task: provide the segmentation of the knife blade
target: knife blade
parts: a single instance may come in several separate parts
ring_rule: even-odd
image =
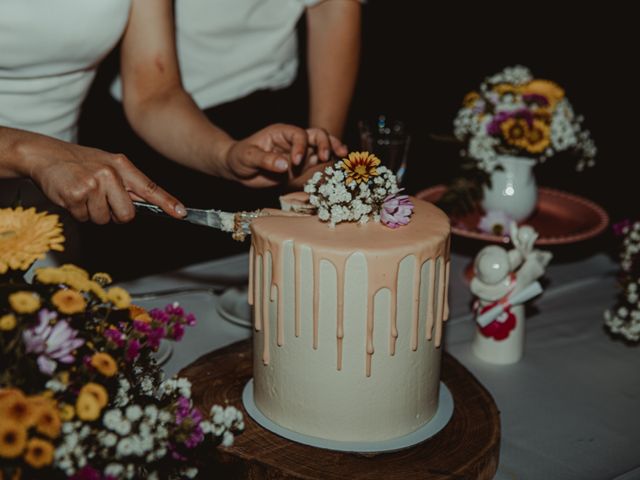
[[[251,233],[249,227],[252,220],[263,214],[261,210],[246,212],[229,212],[213,209],[204,209],[186,208],[187,216],[177,220],[181,220],[231,233],[234,239],[242,241],[245,237]],[[132,201],[137,211],[174,219],[177,219],[169,215],[156,205],[139,201]]]

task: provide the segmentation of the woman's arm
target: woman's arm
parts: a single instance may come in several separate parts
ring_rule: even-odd
[[[128,222],[136,215],[130,198],[148,201],[159,206],[170,215],[179,218],[186,214],[184,207],[178,200],[163,190],[136,168],[122,155],[110,153],[61,141],[47,136],[12,128],[0,127],[0,178],[31,177],[52,202],[69,210],[74,217],[81,221],[91,220],[101,225],[113,219],[119,222]]]
[[[177,162],[206,173],[241,182],[254,187],[272,186],[284,180],[291,164],[296,165],[301,163],[306,153],[309,138],[303,129],[288,125],[272,125],[241,141],[237,141],[209,122],[182,86],[179,74],[173,31],[172,4],[171,0],[133,0],[131,15],[122,44],[121,72],[123,85],[123,102],[126,115],[135,131],[159,152]],[[328,160],[332,141],[326,134],[318,138],[317,147],[327,154],[321,159]]]
[[[342,136],[348,110],[355,84],[358,69],[360,48],[360,24],[361,8],[359,0],[325,0],[307,9],[308,61],[310,96],[310,126],[324,128],[337,137]]]

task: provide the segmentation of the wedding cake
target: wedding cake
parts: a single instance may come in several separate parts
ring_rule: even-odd
[[[437,412],[443,323],[448,316],[447,292],[448,288],[450,227],[447,215],[431,204],[400,194],[394,177],[372,154],[357,153],[314,176],[305,188],[306,193],[283,198],[286,209],[297,211],[313,209],[313,213],[263,216],[252,222],[249,301],[253,306],[254,336],[254,402],[261,413],[278,425],[305,435],[339,441],[380,441],[403,436],[423,426]]]

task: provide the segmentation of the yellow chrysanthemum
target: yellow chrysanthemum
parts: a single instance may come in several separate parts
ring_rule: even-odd
[[[68,404],[62,404],[59,410],[59,415],[61,419],[61,420],[65,422],[70,421],[74,418],[75,414],[75,410],[73,406]]]
[[[64,289],[58,291],[52,295],[51,300],[52,304],[58,309],[58,311],[64,314],[74,314],[82,312],[86,307],[86,302],[83,296],[75,290],[68,289]]]
[[[379,175],[378,174],[376,167],[380,165],[380,161],[375,155],[365,151],[366,152],[353,152],[349,153],[348,158],[343,159],[339,166],[344,170],[347,177],[346,183],[348,184],[354,181],[359,184],[362,182],[368,182],[370,177]]]
[[[0,274],[4,274],[9,270],[27,270],[32,263],[41,258],[50,250],[62,251],[64,239],[62,232],[62,225],[58,222],[58,215],[50,215],[45,212],[38,213],[34,208],[25,209],[18,207],[14,209],[0,209]]]
[[[38,469],[49,465],[53,462],[54,454],[54,446],[49,442],[39,438],[32,438],[27,442],[26,451],[24,457],[27,464],[36,469]]]
[[[542,95],[548,100],[552,108],[561,100],[564,98],[565,92],[561,87],[552,81],[541,79],[535,79],[521,87],[521,93],[524,95]]]
[[[124,289],[120,287],[111,287],[107,292],[108,300],[112,302],[116,308],[120,309],[124,309],[129,307],[131,303],[131,298],[128,292]]]
[[[95,273],[92,277],[92,280],[96,282],[102,286],[108,285],[112,283],[112,277],[107,273],[101,272],[97,272],[99,273]]]
[[[101,352],[96,353],[91,357],[90,364],[103,375],[107,377],[112,377],[118,372],[118,368],[116,363],[112,356],[107,353]]]
[[[475,91],[470,91],[472,92],[467,93],[464,98],[463,101],[463,106],[467,108],[471,108],[474,104],[480,97],[479,93]]]
[[[0,400],[0,419],[14,421],[28,428],[34,425],[37,418],[37,409],[20,390],[10,389],[4,390]]]
[[[75,408],[77,415],[80,420],[87,421],[92,421],[96,420],[100,416],[101,408],[96,397],[89,393],[85,393],[78,396]]]
[[[152,319],[147,310],[139,306],[135,305],[131,305],[129,308],[129,315],[131,319],[145,323],[151,323]]]
[[[94,281],[90,281],[88,284],[88,291],[92,293],[97,297],[101,300],[100,301],[104,303],[108,301],[107,293],[105,291],[102,286],[98,283]]]
[[[17,323],[17,321],[15,315],[11,314],[6,314],[2,316],[0,316],[0,331],[10,331],[14,329]]]
[[[34,278],[37,281],[44,284],[59,284],[64,283],[65,276],[64,272],[57,268],[51,267],[45,267],[36,269]]]
[[[41,305],[39,296],[35,292],[19,291],[12,294],[8,297],[10,307],[17,313],[26,314],[35,312]]]
[[[528,152],[536,154],[544,151],[550,144],[550,129],[547,123],[541,120],[534,120],[529,130],[526,138],[527,142],[525,147]]]
[[[108,394],[106,389],[101,385],[96,383],[90,382],[83,386],[80,391],[79,395],[87,394],[93,396],[96,400],[100,408],[104,408],[108,402]]]
[[[22,453],[25,447],[27,438],[27,430],[25,426],[13,420],[5,418],[0,421],[0,457],[5,458],[16,458]]]

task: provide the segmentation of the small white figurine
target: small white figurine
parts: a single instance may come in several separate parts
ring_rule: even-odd
[[[515,248],[508,251],[502,247],[495,245],[485,247],[477,255],[474,264],[474,277],[471,282],[471,291],[478,298],[474,304],[476,331],[472,344],[472,351],[478,357],[488,362],[498,364],[508,364],[518,362],[522,356],[524,345],[524,303],[542,292],[542,288],[537,281],[543,274],[552,257],[550,252],[532,249],[538,235],[532,227],[524,225],[519,228],[512,222],[510,238]]]

